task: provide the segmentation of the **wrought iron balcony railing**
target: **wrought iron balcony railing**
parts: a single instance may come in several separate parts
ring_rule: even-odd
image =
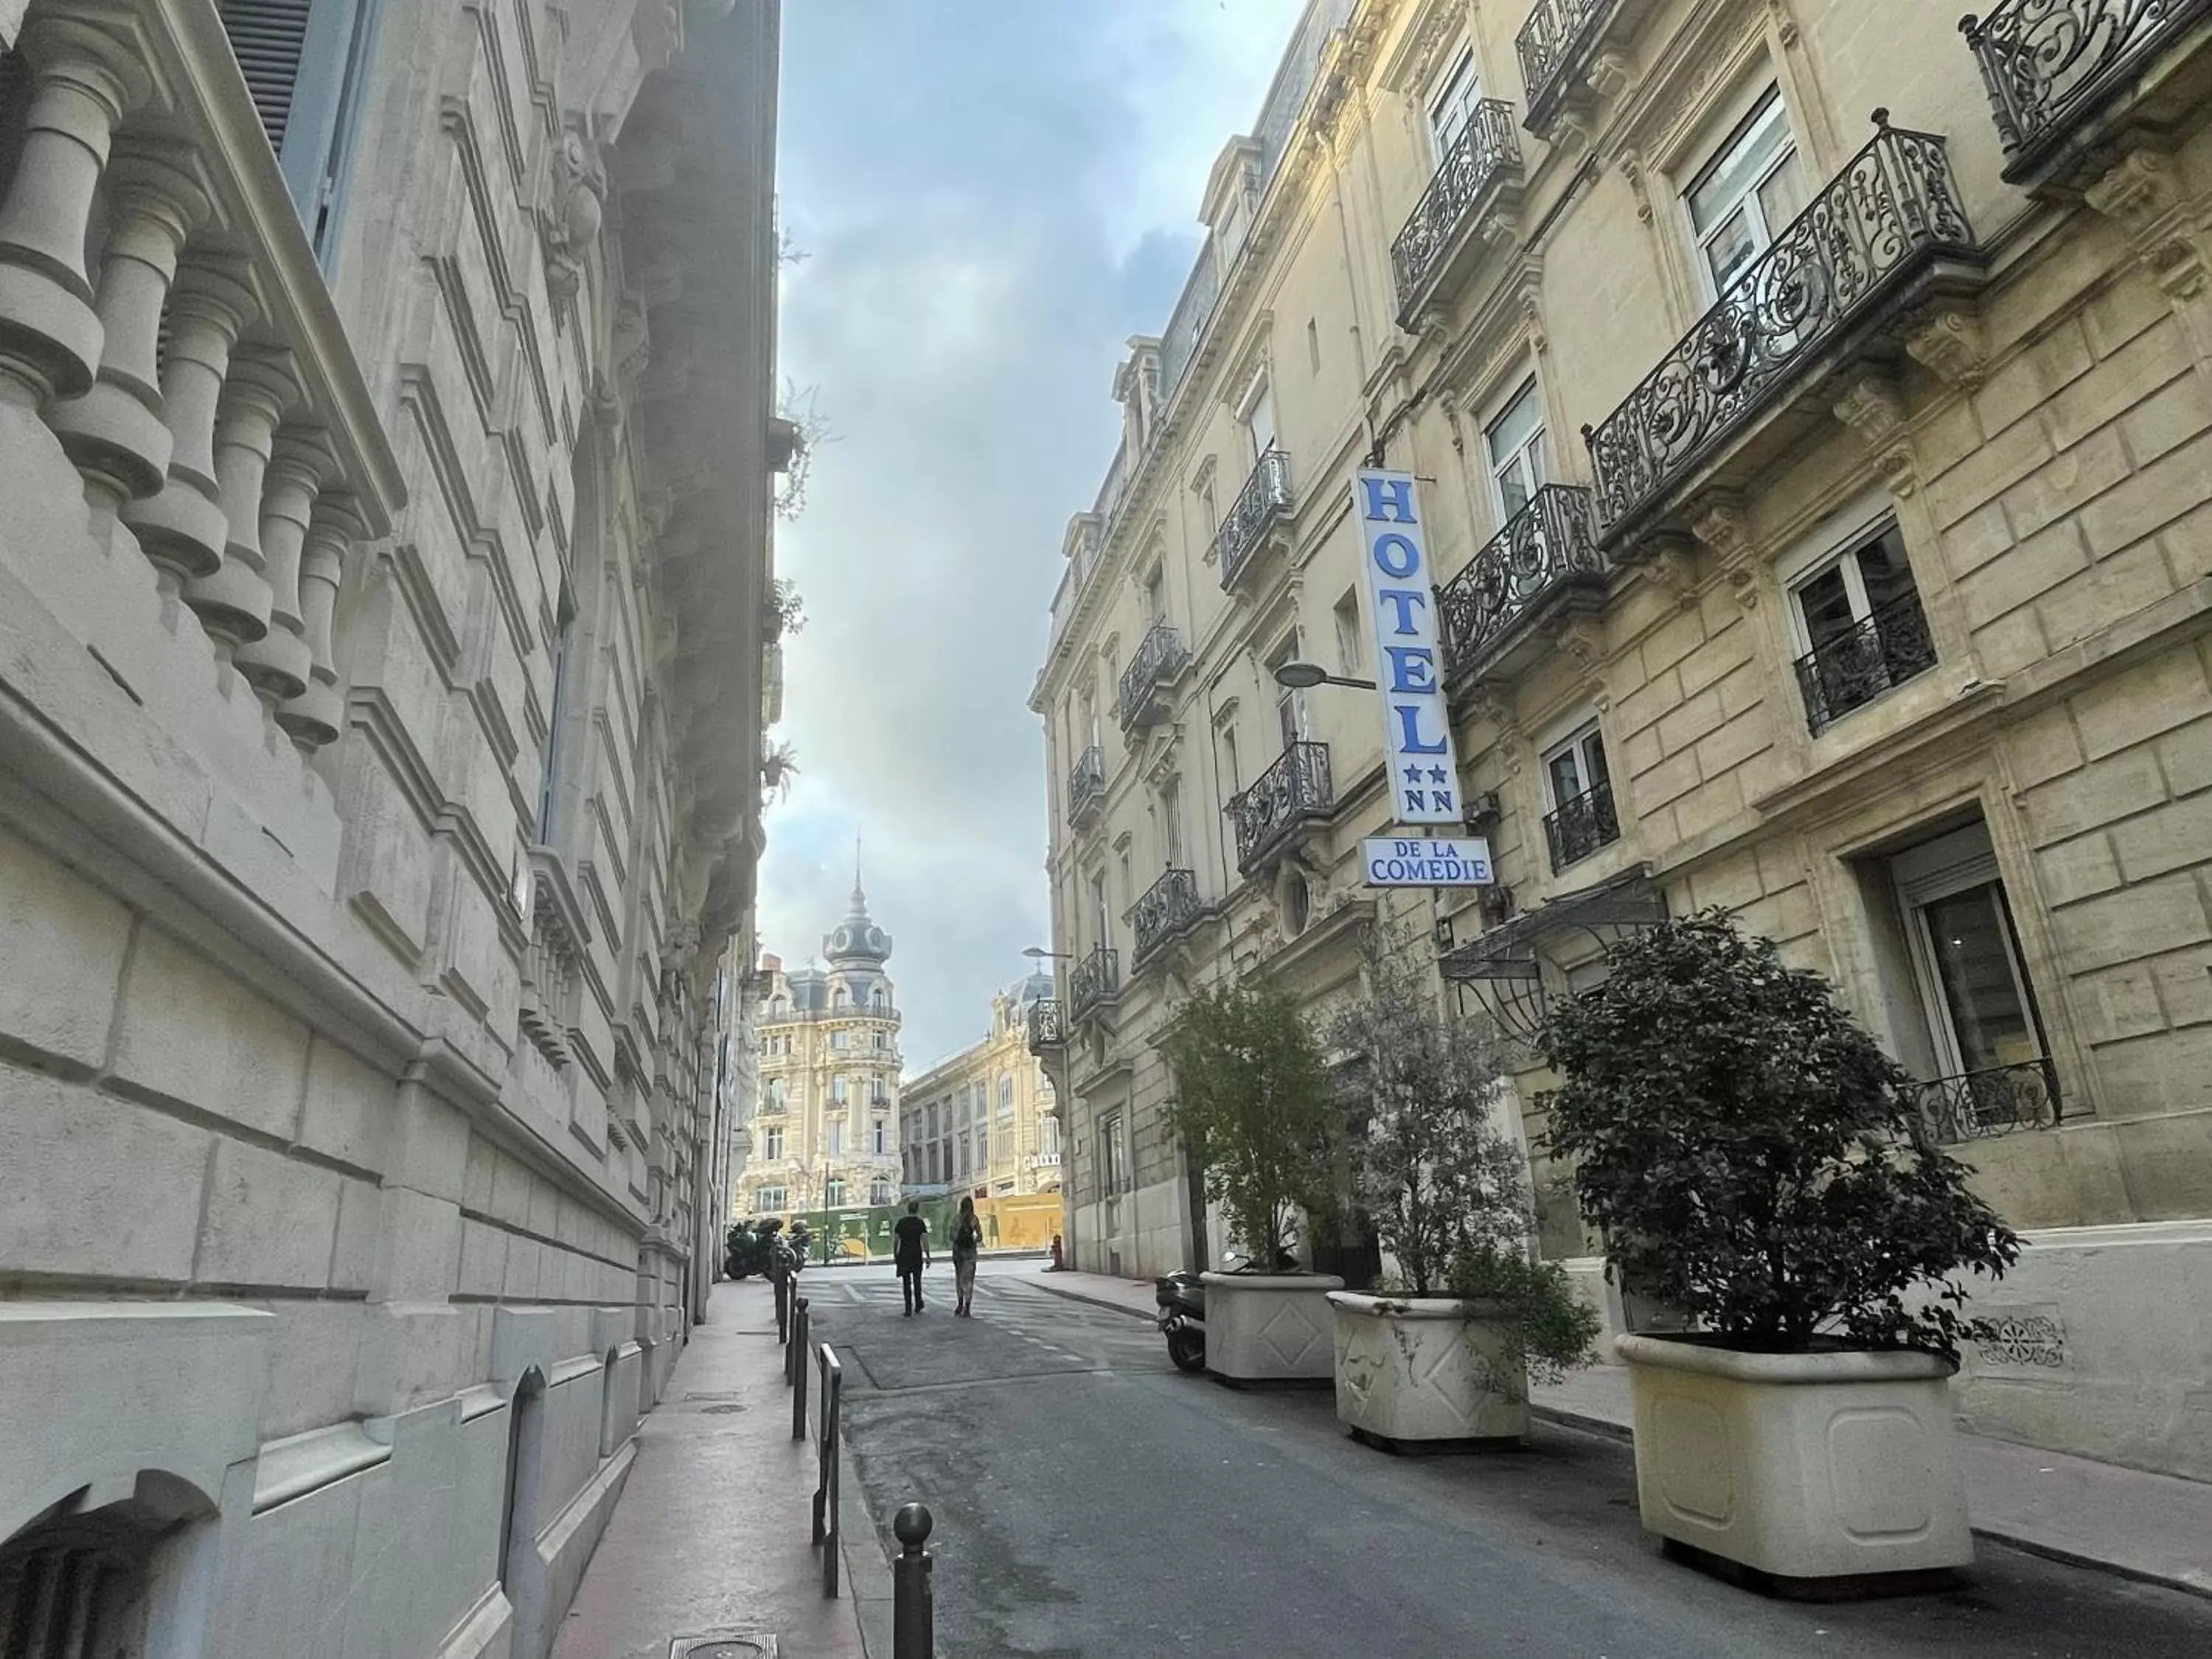
[[[1547,610],[1551,598],[1577,586],[1603,586],[1607,562],[1596,544],[1591,518],[1589,489],[1547,484],[1437,593],[1448,672],[1455,680],[1481,676],[1503,639],[1516,625]]]
[[[1231,588],[1273,526],[1292,512],[1293,501],[1286,452],[1272,447],[1261,454],[1215,534],[1213,545],[1224,590]]]
[[[1620,831],[1609,782],[1601,781],[1578,796],[1559,804],[1543,821],[1553,871],[1557,873],[1620,839]]]
[[[2193,23],[2212,14],[2212,0],[2004,0],[1984,19],[1968,14],[1960,25],[1979,66],[2008,163],[2002,177],[2015,183],[2032,174],[2094,112],[2133,82],[2144,63]]]
[[[1026,1015],[1027,1048],[1035,1056],[1063,1048],[1067,1038],[1062,1004],[1054,999],[1042,999],[1030,1004]]]
[[[1071,972],[1069,982],[1071,1017],[1079,1021],[1113,1002],[1119,993],[1118,951],[1101,945],[1079,960]]]
[[[1157,714],[1158,691],[1171,684],[1189,660],[1189,652],[1175,627],[1163,622],[1154,623],[1146,635],[1120,678],[1118,706],[1121,726],[1125,732],[1144,724]]]
[[[2062,1100],[2055,1067],[2046,1056],[2032,1060],[1909,1085],[1901,1091],[1906,1104],[1917,1110],[1932,1138],[1940,1144],[1952,1144],[2027,1129],[2049,1128],[2061,1121]]]
[[[1239,871],[1248,874],[1276,849],[1303,821],[1328,813],[1334,806],[1328,748],[1318,742],[1294,741],[1255,783],[1232,798],[1228,805],[1235,830]]]
[[[1105,775],[1103,750],[1095,744],[1085,750],[1072,769],[1068,784],[1068,811],[1071,823],[1079,830],[1091,821],[1103,805],[1105,793]]]
[[[1189,928],[1204,914],[1194,872],[1181,868],[1169,868],[1138,899],[1131,912],[1134,939],[1132,972],[1137,971],[1158,948]]]
[[[1850,629],[1821,642],[1796,660],[1795,667],[1804,701],[1809,730],[1815,736],[1834,721],[1936,665],[1936,651],[1917,592],[1909,592],[1880,608]]]
[[[1986,262],[1963,211],[1942,137],[1887,126],[1886,111],[1877,111],[1875,136],[1737,277],[1692,329],[1601,424],[1583,430],[1594,465],[1602,544],[1614,545],[1667,506],[1674,491],[1760,409],[1810,373],[1844,337],[1887,308],[1902,290],[1948,260],[1977,270]]]
[[[1619,0],[1537,0],[1516,40],[1529,102],[1528,130],[1547,137],[1564,103],[1573,69],[1595,40]]]
[[[1415,319],[1439,284],[1454,254],[1476,229],[1482,209],[1496,199],[1501,184],[1519,175],[1522,163],[1512,106],[1500,100],[1480,100],[1392,245],[1393,270],[1401,324]]]

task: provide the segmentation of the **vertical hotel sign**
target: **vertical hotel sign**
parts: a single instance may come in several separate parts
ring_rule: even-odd
[[[1462,823],[1464,814],[1444,686],[1432,579],[1414,478],[1411,474],[1362,470],[1353,477],[1354,514],[1359,524],[1366,587],[1376,636],[1378,693],[1383,707],[1385,752],[1397,823]]]

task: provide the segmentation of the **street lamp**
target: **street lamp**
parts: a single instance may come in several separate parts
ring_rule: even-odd
[[[1029,958],[1038,960],[1066,961],[1074,959],[1071,955],[1055,952],[1043,947],[1033,945],[1024,950],[1021,954]]]
[[[1304,690],[1327,684],[1370,690],[1378,689],[1374,680],[1331,674],[1316,664],[1299,660],[1279,664],[1272,672],[1276,682],[1287,689]]]

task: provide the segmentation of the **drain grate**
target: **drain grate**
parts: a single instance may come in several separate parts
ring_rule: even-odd
[[[779,1650],[776,1636],[765,1633],[726,1634],[681,1637],[672,1638],[669,1659],[777,1659]]]
[[[702,1406],[699,1408],[701,1414],[727,1414],[741,1413],[748,1409],[744,1404],[738,1403]]]

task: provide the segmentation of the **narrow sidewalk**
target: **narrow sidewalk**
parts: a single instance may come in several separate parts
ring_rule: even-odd
[[[555,1643],[552,1659],[665,1659],[675,1637],[775,1635],[784,1655],[861,1659],[863,1649],[852,1585],[836,1601],[821,1595],[820,1556],[811,1544],[811,1504],[817,1469],[815,1443],[791,1439],[791,1407],[767,1284],[750,1280],[714,1286],[707,1323],[694,1328],[662,1402],[642,1419],[638,1461]]]
[[[1955,1437],[1974,1530],[1984,1537],[2056,1559],[2212,1598],[2212,1485],[2145,1472],[1960,1431]],[[1574,1427],[1632,1439],[1633,1417],[1626,1370],[1601,1364],[1569,1376],[1560,1385],[1532,1389],[1532,1406],[1539,1416]],[[1152,1283],[1066,1271],[1040,1275],[1034,1282],[1073,1299],[1150,1318],[1156,1307]]]

